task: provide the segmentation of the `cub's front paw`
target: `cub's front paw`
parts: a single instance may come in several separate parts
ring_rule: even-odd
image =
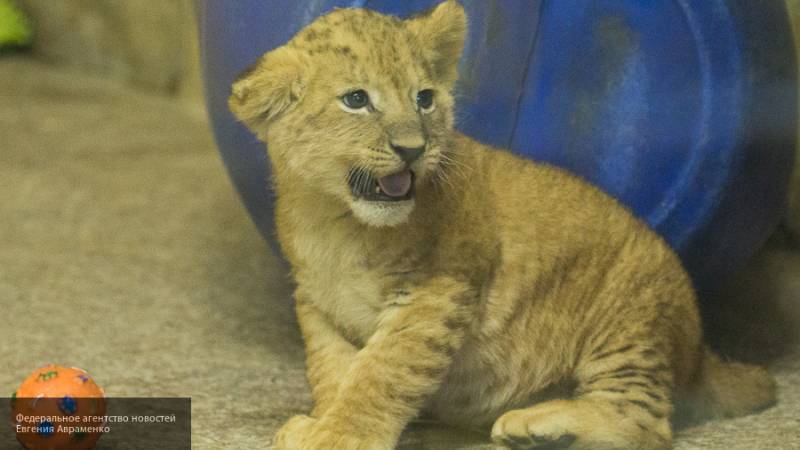
[[[571,418],[566,411],[561,411],[558,407],[544,408],[535,408],[508,411],[495,422],[492,431],[492,438],[495,443],[512,449],[564,449],[571,448],[575,442],[577,437],[576,433],[571,430]]]
[[[274,440],[275,448],[279,450],[387,450],[393,448],[391,444],[382,443],[377,439],[369,439],[328,423],[305,415],[298,415],[291,418],[277,433]]]
[[[275,446],[277,450],[292,450],[310,448],[304,445],[305,438],[318,420],[314,418],[304,415],[296,415],[283,425],[276,434],[273,440]]]

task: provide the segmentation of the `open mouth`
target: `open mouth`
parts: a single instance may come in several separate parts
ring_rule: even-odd
[[[415,175],[410,169],[405,170],[386,176],[379,178],[365,171],[359,170],[352,170],[348,177],[348,182],[352,194],[355,198],[370,201],[398,201],[407,200],[413,197],[414,191],[414,183]]]

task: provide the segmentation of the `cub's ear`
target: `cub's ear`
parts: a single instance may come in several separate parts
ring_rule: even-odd
[[[458,64],[463,50],[467,29],[467,19],[463,7],[455,0],[447,0],[421,15],[407,20],[407,26],[418,38],[423,50],[435,73],[431,74],[439,80],[452,85],[458,78]]]
[[[265,54],[249,69],[239,76],[232,86],[232,92],[228,102],[230,109],[238,119],[250,127],[268,123],[274,120],[281,114],[291,108],[302,99],[305,89],[303,78],[304,72],[304,65],[300,57],[292,48],[285,46],[276,49]]]

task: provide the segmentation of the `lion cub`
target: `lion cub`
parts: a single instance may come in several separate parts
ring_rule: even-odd
[[[693,287],[678,259],[662,240],[616,201],[580,179],[554,167],[534,163],[477,142],[453,130],[453,90],[466,31],[465,13],[456,1],[448,0],[424,15],[404,20],[361,9],[339,9],[314,21],[284,46],[267,53],[233,85],[230,108],[268,146],[276,195],[277,236],[296,279],[295,305],[307,348],[307,373],[316,405],[309,416],[294,416],[278,433],[274,442],[280,449],[393,449],[405,425],[422,411],[452,425],[490,428],[494,442],[517,448],[654,449],[671,447],[670,418],[677,400],[689,399],[698,415],[734,416],[750,412],[774,402],[774,382],[761,368],[721,361],[703,345]]]

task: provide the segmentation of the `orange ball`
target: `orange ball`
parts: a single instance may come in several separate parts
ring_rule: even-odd
[[[29,450],[85,450],[93,448],[107,426],[104,421],[106,410],[105,393],[86,372],[80,369],[50,365],[36,370],[24,380],[12,397],[12,425],[21,444]]]

